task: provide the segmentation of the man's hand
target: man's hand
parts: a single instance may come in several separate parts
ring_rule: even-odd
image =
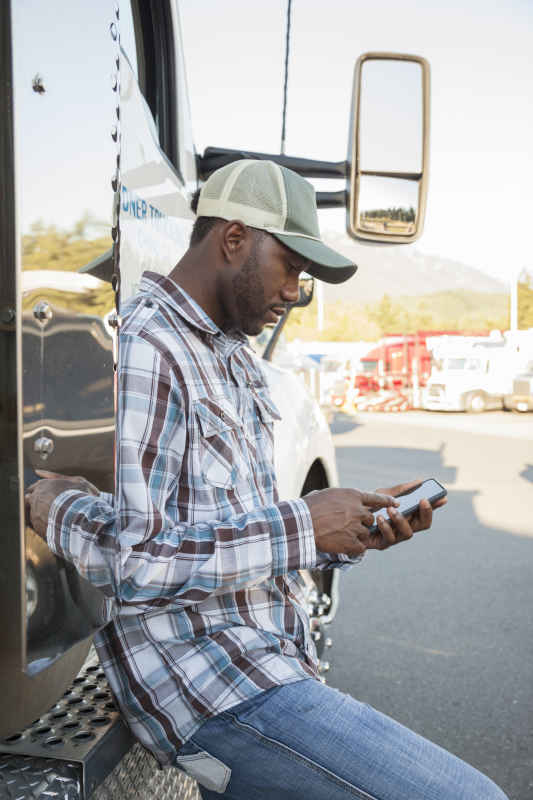
[[[99,495],[98,489],[86,479],[80,476],[67,476],[42,470],[36,470],[37,474],[43,478],[26,489],[25,494],[25,500],[26,520],[40,537],[46,538],[46,533],[50,509],[54,501],[59,494],[70,489],[74,489],[88,494]]]
[[[372,511],[393,507],[398,504],[391,494],[368,493],[353,489],[332,488],[312,492],[303,498],[309,508],[313,522],[314,533],[317,550],[330,553],[343,553],[353,558],[365,552],[370,538],[369,528],[374,522]]]
[[[442,498],[433,506],[426,500],[421,501],[417,510],[408,517],[404,517],[393,508],[388,508],[387,512],[390,522],[386,521],[384,515],[378,514],[375,519],[380,532],[371,535],[368,545],[368,549],[384,550],[393,545],[412,538],[415,532],[426,530],[431,527],[433,509],[437,509],[446,504],[448,498]],[[423,480],[419,479],[387,488],[381,488],[375,491],[397,497],[405,495],[420,486]]]

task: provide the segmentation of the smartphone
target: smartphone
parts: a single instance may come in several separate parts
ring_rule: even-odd
[[[443,498],[447,495],[447,490],[436,480],[432,478],[426,480],[416,488],[406,494],[395,498],[401,503],[397,508],[398,512],[407,517],[417,510],[419,504],[422,499],[427,499],[432,506],[439,500]],[[380,531],[376,523],[370,527],[371,534]],[[385,516],[386,522],[390,521],[389,517]],[[383,512],[379,510],[378,514]]]

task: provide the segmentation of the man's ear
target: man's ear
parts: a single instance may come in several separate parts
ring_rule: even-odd
[[[237,260],[242,260],[248,245],[248,240],[251,233],[243,223],[237,220],[233,220],[226,223],[221,230],[221,238],[220,242],[224,258],[229,264]]]

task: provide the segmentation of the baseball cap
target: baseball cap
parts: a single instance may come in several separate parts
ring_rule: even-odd
[[[311,183],[293,171],[268,160],[242,159],[224,166],[212,173],[201,189],[197,210],[197,216],[217,217],[225,220],[238,220],[248,226],[268,232],[288,248],[313,262],[306,270],[310,275],[329,283],[340,283],[352,277],[358,268],[354,263],[325,244],[320,237],[315,190]]]

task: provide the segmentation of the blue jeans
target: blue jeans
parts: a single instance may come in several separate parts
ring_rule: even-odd
[[[215,800],[221,796],[235,800],[297,800],[347,800],[352,797],[361,800],[506,800],[504,793],[488,778],[459,759],[367,705],[313,679],[304,680],[274,688],[205,722],[179,751],[177,765],[199,780],[203,800]]]

